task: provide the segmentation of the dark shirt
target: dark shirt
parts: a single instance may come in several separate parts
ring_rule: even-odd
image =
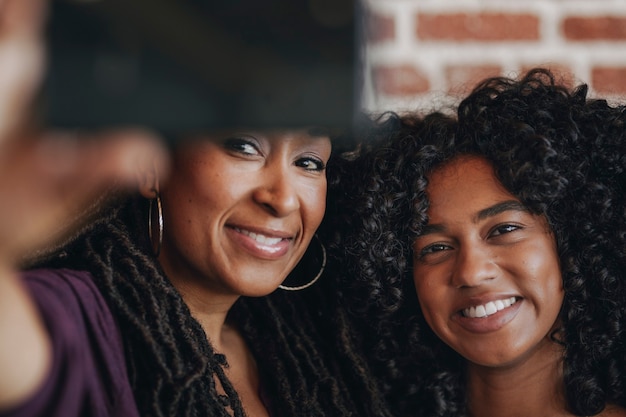
[[[128,377],[120,331],[110,310],[89,273],[80,271],[42,269],[24,272],[24,279],[41,313],[51,339],[53,354],[51,368],[44,382],[28,400],[15,408],[0,413],[0,417],[73,417],[77,416],[102,417],[122,416],[127,417],[138,417],[139,415]]]

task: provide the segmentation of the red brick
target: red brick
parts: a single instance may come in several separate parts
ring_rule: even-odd
[[[400,65],[396,66],[378,66],[373,69],[373,73],[374,83],[376,91],[385,95],[400,96],[405,96],[419,94],[427,92],[430,87],[428,79],[425,75],[416,68],[410,65]]]
[[[557,63],[543,63],[537,63],[525,65],[522,66],[521,73],[520,75],[524,75],[528,71],[534,68],[544,68],[550,70],[553,74],[557,83],[571,89],[581,82],[577,82],[574,72],[568,65]]]
[[[478,83],[486,78],[501,75],[502,68],[498,65],[479,65],[475,66],[463,65],[450,65],[445,68],[446,81],[448,86],[448,94],[455,96],[463,96],[469,93]]]
[[[368,40],[375,43],[378,42],[390,41],[394,39],[396,30],[395,19],[392,17],[374,13],[368,13],[367,20],[367,34]]]
[[[626,95],[626,67],[596,67],[592,69],[592,86],[595,91],[601,94],[608,94],[613,95],[617,94],[622,95]]]
[[[530,14],[477,13],[477,14],[421,14],[417,15],[416,34],[419,39],[426,40],[469,41],[533,41],[539,39],[539,20],[537,16]]]
[[[569,17],[565,19],[562,24],[563,33],[566,39],[577,41],[614,40],[626,40],[626,17],[614,17],[606,16],[604,17]]]

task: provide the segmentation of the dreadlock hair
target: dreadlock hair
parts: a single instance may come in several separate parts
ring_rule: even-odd
[[[35,267],[66,267],[90,271],[120,326],[129,374],[140,414],[157,417],[172,416],[228,416],[243,417],[245,413],[238,395],[223,371],[228,365],[225,356],[215,351],[198,321],[194,319],[180,294],[168,280],[153,254],[147,226],[148,202],[143,197],[123,195],[111,200],[87,226],[59,248],[31,265]],[[327,273],[314,287],[296,293],[278,291],[265,297],[253,298],[241,297],[228,314],[236,322],[256,359],[264,392],[271,403],[272,413],[282,416],[391,416],[356,342],[356,337],[348,317],[337,300],[334,283]]]
[[[626,406],[626,332],[623,324],[626,317],[626,115],[626,105],[609,105],[605,100],[589,99],[584,85],[571,90],[558,84],[550,71],[535,68],[520,79],[491,78],[478,85],[459,106],[456,117],[434,112],[424,117],[388,115],[372,133],[378,144],[354,159],[340,185],[334,249],[344,248],[344,302],[352,305],[350,311],[378,336],[365,341],[373,371],[386,381],[383,388],[396,416],[466,416],[465,373],[464,359],[445,344],[430,330],[419,309],[411,270],[412,244],[428,221],[427,212],[429,204],[426,192],[430,173],[440,165],[462,154],[482,156],[492,164],[500,183],[534,213],[545,216],[555,236],[565,295],[559,318],[560,328],[552,335],[554,342],[564,345],[563,384],[568,410],[577,415],[596,415],[608,404]]]

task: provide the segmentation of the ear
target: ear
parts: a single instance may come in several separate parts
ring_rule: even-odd
[[[136,175],[139,192],[144,198],[152,199],[156,197],[156,193],[160,192],[159,183],[160,172],[158,163],[153,157],[146,157],[137,165]]]

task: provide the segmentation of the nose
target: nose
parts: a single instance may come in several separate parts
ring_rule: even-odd
[[[459,248],[459,252],[454,267],[451,280],[453,285],[457,288],[466,288],[477,287],[497,277],[498,268],[495,256],[488,248],[478,245],[466,245]]]
[[[275,169],[271,172],[265,172],[261,174],[260,183],[254,192],[254,198],[256,202],[277,217],[284,217],[298,209],[300,205],[296,188],[286,169]]]

